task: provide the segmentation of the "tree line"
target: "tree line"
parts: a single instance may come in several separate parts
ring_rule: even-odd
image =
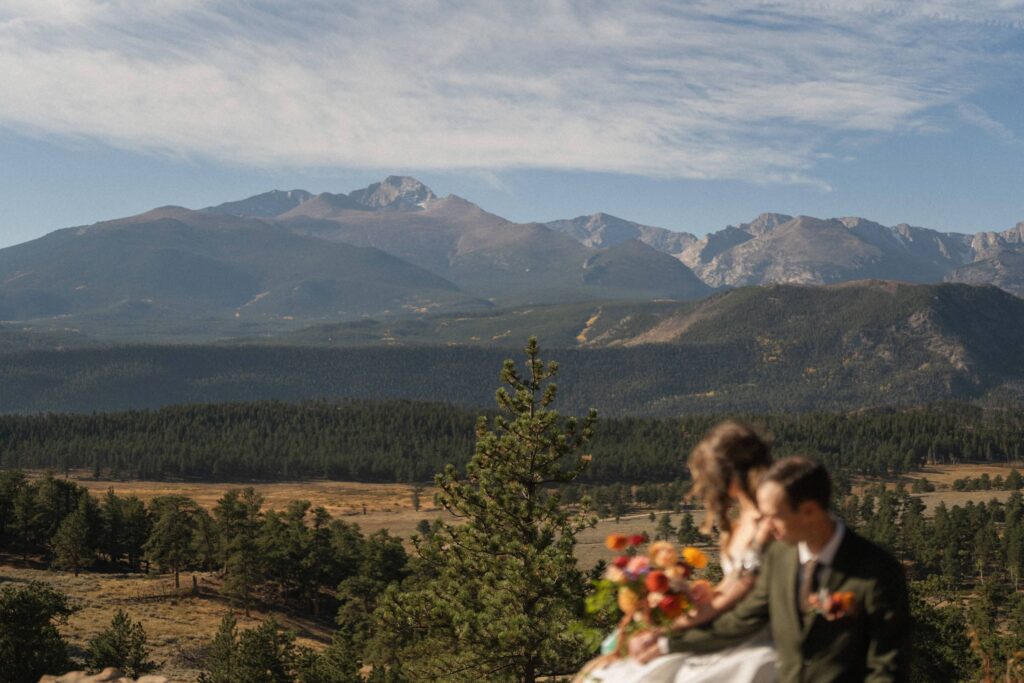
[[[347,582],[360,586],[349,592],[369,597],[378,583],[384,584],[402,577],[408,558],[400,539],[382,530],[366,537],[357,526],[332,517],[326,510],[299,499],[280,511],[264,509],[262,496],[250,487],[228,490],[208,512],[189,497],[178,495],[157,496],[146,505],[137,496],[118,496],[112,489],[99,499],[77,484],[47,474],[34,481],[19,471],[0,471],[0,551],[41,559],[49,566],[77,573],[92,569],[148,572],[150,568],[172,573],[176,587],[180,587],[180,573],[191,569],[217,573],[223,580],[221,592],[247,611],[255,602],[297,607],[317,616],[325,605],[334,605],[338,591],[347,592]]]
[[[388,482],[426,482],[450,463],[462,472],[472,452],[477,412],[436,402],[352,401],[292,403],[272,402],[184,405],[153,410],[92,414],[0,415],[0,467],[55,470],[89,469],[98,477],[150,479],[187,478],[210,480],[274,480],[304,478]],[[802,453],[822,459],[833,471],[875,475],[898,474],[931,463],[974,461],[1004,462],[1024,458],[1024,412],[957,404],[941,404],[919,409],[739,416],[759,425],[776,439],[778,454]],[[674,418],[605,418],[589,447],[594,460],[580,482],[664,482],[686,478],[685,456],[712,425],[729,415],[690,415]]]

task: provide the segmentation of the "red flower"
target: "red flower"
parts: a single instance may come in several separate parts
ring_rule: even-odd
[[[628,556],[623,555],[615,558],[612,563],[615,566],[621,569],[625,568],[628,563],[630,559]]]
[[[672,620],[683,612],[683,603],[681,595],[666,595],[660,602],[658,606],[661,611]]]
[[[641,545],[647,542],[647,538],[646,534],[636,534],[629,537],[629,544],[632,546],[636,546]]]
[[[647,576],[645,583],[649,592],[666,592],[669,588],[669,579],[663,571],[652,571]]]

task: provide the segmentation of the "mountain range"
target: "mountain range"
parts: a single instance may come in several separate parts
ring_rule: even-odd
[[[828,284],[875,278],[920,283],[957,282],[994,285],[1024,296],[1024,222],[1004,232],[946,233],[903,224],[889,227],[858,217],[822,219],[766,213],[747,223],[698,236],[632,222],[602,213],[546,223],[514,223],[453,194],[442,198],[414,178],[394,176],[346,194],[274,191],[197,210],[168,206],[126,218],[59,230],[36,240],[0,250],[0,320],[19,328],[54,332],[79,331],[101,337],[195,340],[280,334],[305,327],[373,317],[384,320],[459,312],[472,315],[500,309],[586,302],[694,301],[721,289],[778,283]]]

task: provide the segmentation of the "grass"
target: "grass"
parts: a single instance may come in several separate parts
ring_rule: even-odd
[[[0,585],[40,580],[69,595],[77,610],[62,630],[76,658],[84,657],[89,640],[106,628],[117,609],[124,609],[132,619],[141,622],[146,631],[152,659],[160,663],[159,673],[176,682],[195,682],[199,672],[191,656],[212,638],[222,618],[233,610],[223,599],[211,597],[156,597],[173,592],[173,581],[170,575],[109,574],[84,572],[77,577],[67,572],[0,565]],[[329,643],[331,629],[325,624],[283,613],[253,610],[250,617],[235,611],[240,629],[252,628],[267,617],[274,616],[285,629],[296,632],[298,644],[318,649]],[[202,585],[214,582],[209,575],[197,573]],[[191,584],[191,574],[182,574],[182,588]]]

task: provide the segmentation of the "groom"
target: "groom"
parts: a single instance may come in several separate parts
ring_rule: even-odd
[[[630,645],[637,659],[648,660],[667,651],[704,653],[739,644],[769,623],[778,657],[778,676],[781,683],[812,681],[906,681],[908,677],[908,600],[903,568],[890,554],[853,532],[829,514],[831,484],[824,466],[804,457],[791,457],[775,462],[757,491],[758,506],[778,541],[767,549],[758,579],[750,593],[731,610],[704,626],[677,632],[655,643],[653,635]]]

